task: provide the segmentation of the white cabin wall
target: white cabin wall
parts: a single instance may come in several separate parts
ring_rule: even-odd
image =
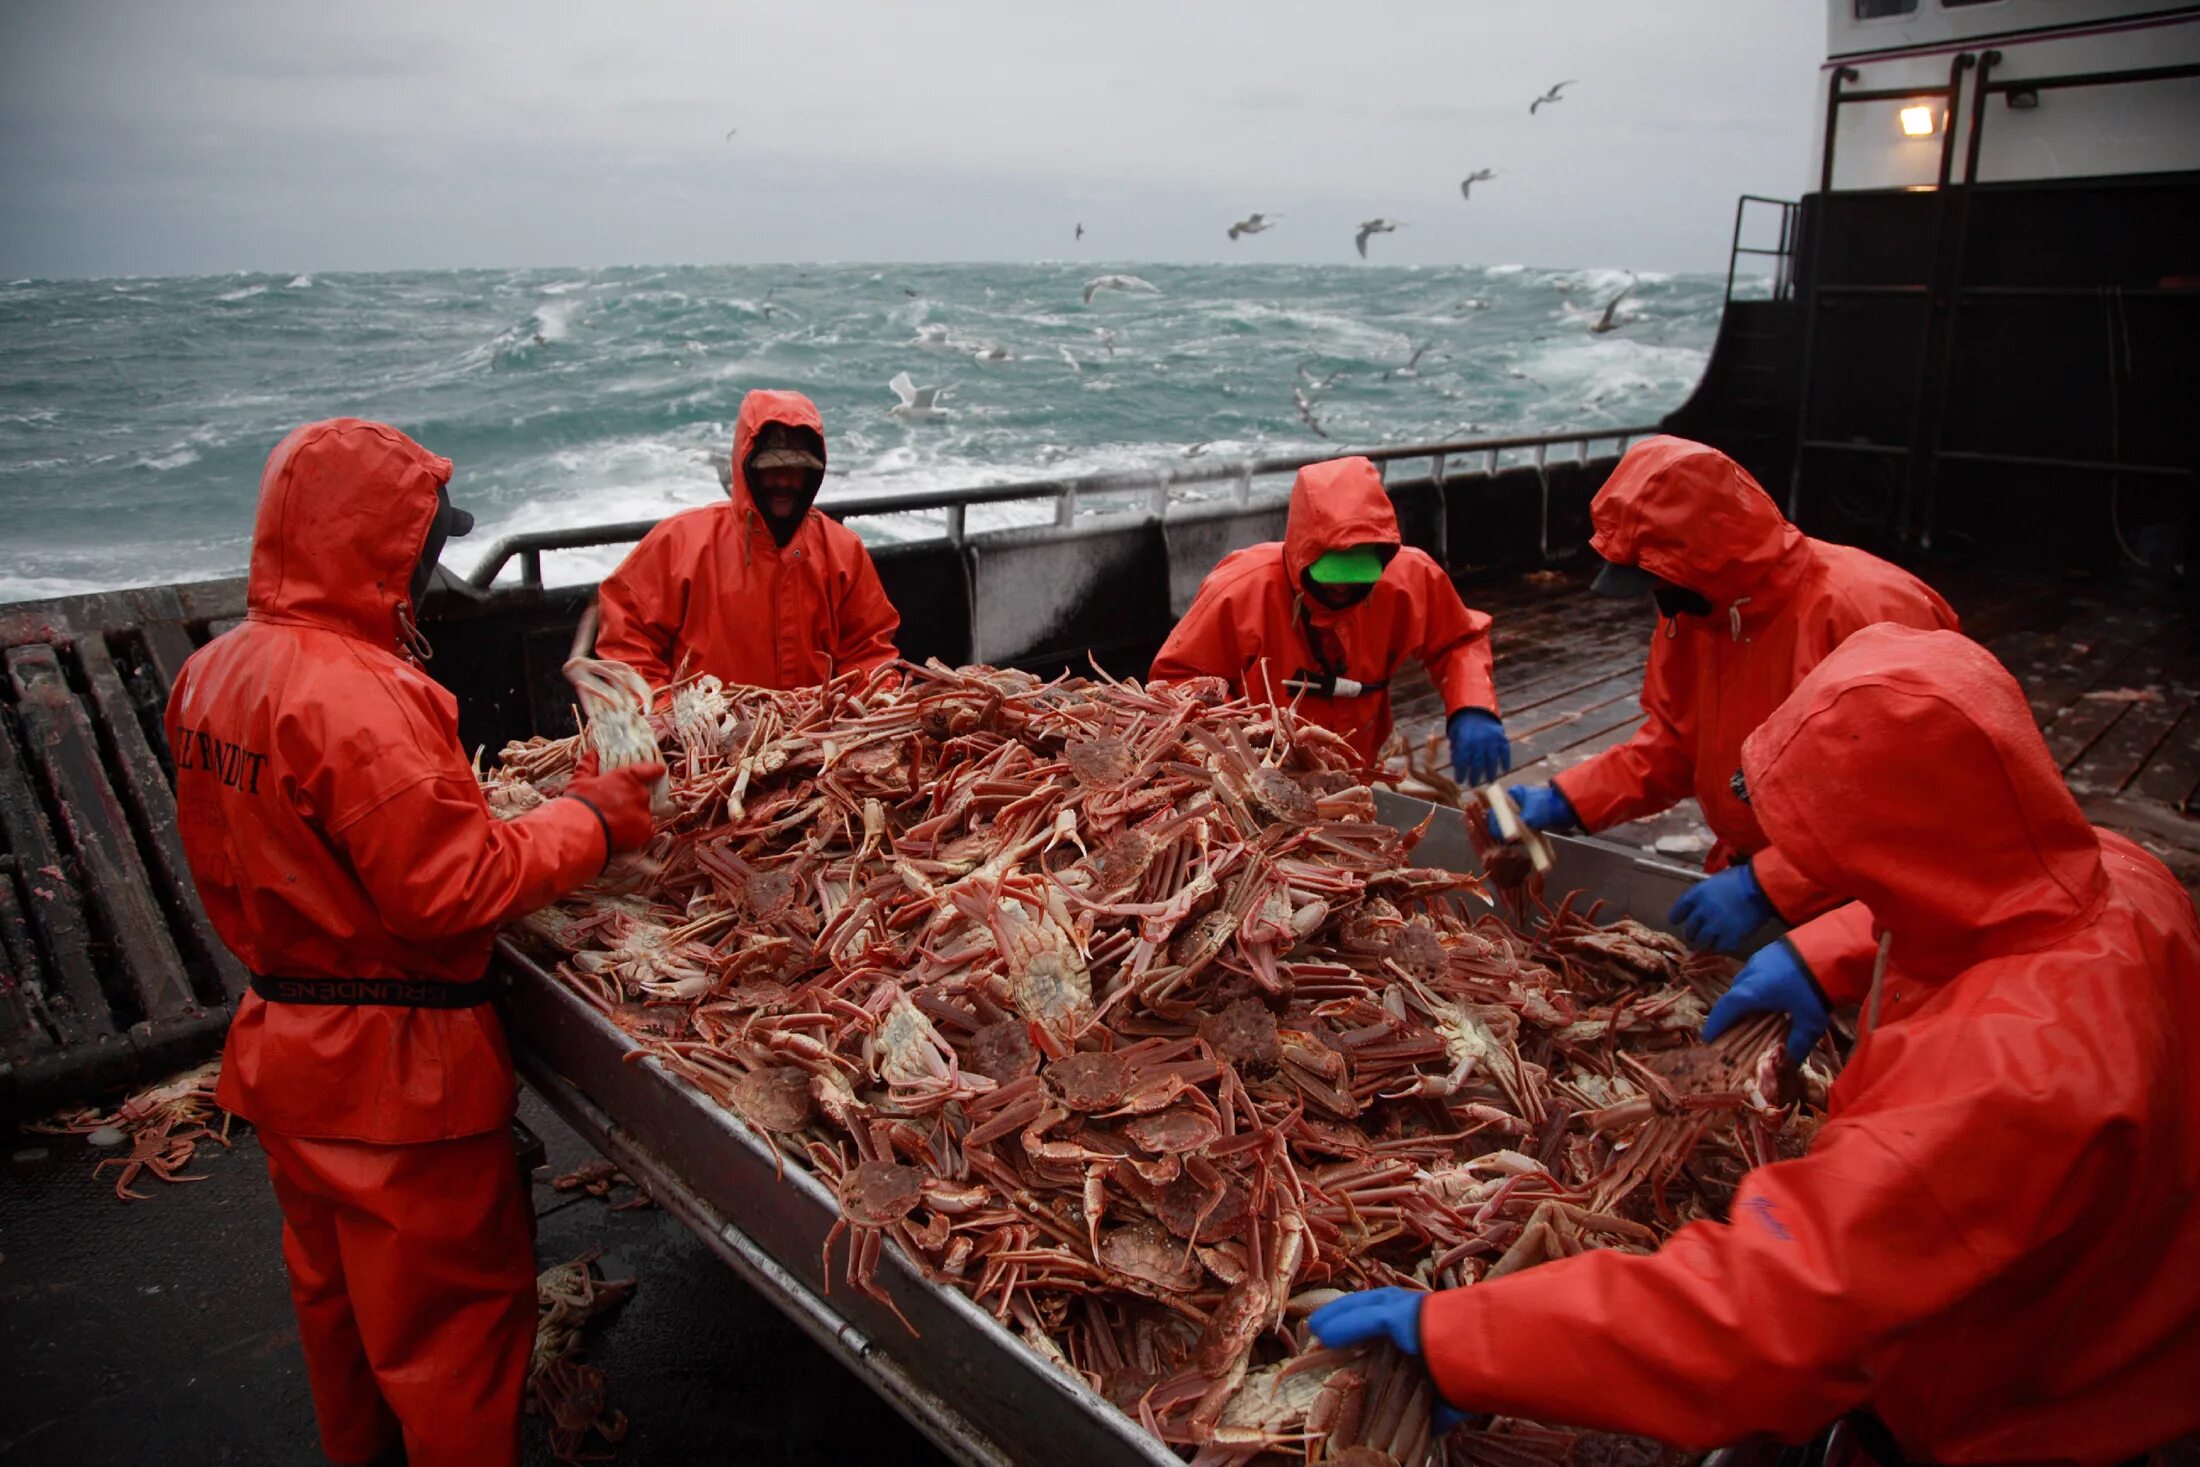
[[[1845,91],[1944,87],[1952,58],[1961,51],[1999,50],[1993,81],[2123,70],[2200,62],[2200,15],[2136,14],[2162,8],[2108,0],[2013,0],[1947,9],[1940,0],[1922,0],[1914,15],[1853,21],[1853,0],[1829,0],[1829,60],[1820,71],[1808,189],[1818,188],[1827,92],[1836,68],[1844,64],[1859,73]],[[2200,77],[2175,80],[2043,91],[2036,110],[2011,109],[2002,95],[1989,100],[1978,174],[1983,182],[2200,169]],[[1942,135],[1908,138],[1899,127],[1900,100],[1844,104],[1839,116],[1834,187],[1845,190],[1932,186],[1937,177]],[[1964,77],[1962,95],[1942,124],[1955,132],[1954,177],[1963,178],[1974,71]],[[2011,36],[2004,33],[2042,25],[2119,27],[2082,35]],[[1924,54],[1885,54],[1929,46]]]

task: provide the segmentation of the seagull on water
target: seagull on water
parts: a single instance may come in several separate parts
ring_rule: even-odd
[[[945,386],[916,387],[908,373],[904,371],[896,374],[888,385],[901,401],[889,411],[891,415],[914,421],[933,420],[947,416],[946,410],[939,405],[951,389]]]
[[[1356,247],[1360,256],[1363,260],[1367,258],[1367,241],[1371,235],[1394,232],[1401,226],[1402,222],[1379,217],[1362,223],[1359,227],[1355,240]]]
[[[1281,216],[1270,216],[1260,212],[1255,212],[1248,217],[1231,225],[1227,232],[1229,240],[1235,241],[1241,234],[1256,235],[1273,227],[1275,223]]]
[[[1111,274],[1093,278],[1083,284],[1083,301],[1088,307],[1099,290],[1139,291],[1160,294],[1159,288],[1139,277],[1123,274]]]
[[[915,345],[928,350],[946,350],[953,349],[950,329],[946,324],[928,323],[917,326],[917,335],[909,339],[905,344]]]
[[[1532,117],[1541,105],[1562,101],[1561,91],[1566,87],[1576,83],[1570,79],[1553,85],[1547,92],[1531,102],[1530,112]]]
[[[1490,180],[1497,176],[1495,170],[1484,168],[1471,172],[1461,181],[1460,188],[1463,198],[1471,202],[1471,188],[1474,183]]]

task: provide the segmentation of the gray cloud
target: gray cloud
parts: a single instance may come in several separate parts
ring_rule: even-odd
[[[1070,254],[1069,224],[1087,224],[1080,258],[1352,262],[1352,224],[1377,212],[1414,221],[1385,245],[1393,264],[1497,260],[1711,269],[1723,262],[1734,195],[1802,188],[1822,19],[1816,7],[1749,0],[1581,0],[1568,6],[1488,6],[1406,0],[1345,14],[1332,4],[1219,0],[1196,7],[1130,0],[1106,12],[981,0],[756,8],[670,1],[610,8],[566,0],[402,0],[370,9],[218,0],[186,7],[143,0],[0,6],[0,272],[39,275],[726,260],[1046,258]],[[1288,216],[1276,231],[1229,245],[1220,228],[1252,207]],[[1456,178],[1475,165],[1504,169],[1500,185],[1462,205]],[[1559,76],[1581,77],[1562,104],[1530,119],[1527,100]]]

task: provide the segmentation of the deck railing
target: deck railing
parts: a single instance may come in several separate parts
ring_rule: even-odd
[[[968,536],[967,512],[971,507],[1020,502],[1052,502],[1054,526],[1074,532],[1083,506],[1089,523],[1128,515],[1163,520],[1179,509],[1228,501],[1210,495],[1177,497],[1175,490],[1201,485],[1230,484],[1235,503],[1253,503],[1255,482],[1338,457],[1361,456],[1374,460],[1388,482],[1393,465],[1427,459],[1429,478],[1441,484],[1460,464],[1480,457],[1479,473],[1495,474],[1503,454],[1526,451],[1536,469],[1547,465],[1552,448],[1572,448],[1575,462],[1587,462],[1595,445],[1609,441],[1617,455],[1634,440],[1659,431],[1654,425],[1471,439],[1155,467],[1057,479],[1042,479],[958,489],[822,498],[816,508],[838,520],[944,511],[941,538],[959,544]],[[659,522],[642,520],[597,526],[526,532],[496,541],[467,580],[486,590],[515,558],[525,587],[541,587],[544,553],[635,542]],[[1084,501],[1134,495],[1133,504],[1106,503],[1087,507]]]

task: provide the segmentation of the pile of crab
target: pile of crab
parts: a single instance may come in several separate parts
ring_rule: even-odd
[[[1414,833],[1385,826],[1349,747],[1325,730],[1202,682],[1162,686],[930,664],[788,693],[687,682],[648,721],[670,771],[670,809],[651,845],[577,897],[533,916],[517,935],[647,1049],[838,1190],[850,1282],[870,1291],[882,1243],[990,1310],[1043,1356],[1203,1463],[1246,1462],[1266,1453],[1372,1462],[1560,1460],[1586,1444],[1566,1433],[1502,1419],[1431,1442],[1426,1381],[1385,1349],[1311,1349],[1304,1316],[1341,1289],[1466,1285],[1597,1247],[1646,1251],[1682,1222],[1718,1215],[1743,1170],[1802,1150],[1818,1115],[1763,1021],[1706,1049],[1694,1037],[1732,968],[1629,921],[1600,926],[1574,899],[1502,914],[1468,875],[1413,864]],[[633,745],[596,728],[643,714],[595,706],[582,736],[509,746],[484,779],[492,807],[513,814],[554,795],[582,757]]]

